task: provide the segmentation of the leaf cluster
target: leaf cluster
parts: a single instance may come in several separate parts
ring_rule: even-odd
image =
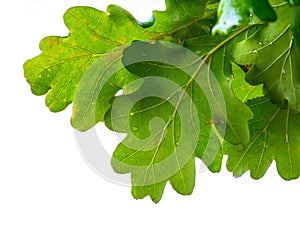
[[[252,178],[257,179],[263,176],[274,160],[280,176],[288,181],[300,177],[300,64],[300,2],[295,0],[220,0],[166,0],[166,11],[153,11],[153,18],[145,23],[138,22],[130,13],[116,5],[109,6],[106,13],[90,7],[73,7],[64,14],[64,21],[70,32],[67,37],[48,36],[40,42],[41,55],[25,62],[24,69],[25,77],[35,95],[46,95],[46,105],[53,112],[63,111],[69,104],[73,103],[72,126],[81,131],[85,131],[103,121],[109,129],[127,134],[125,138],[117,147],[113,154],[111,163],[114,170],[119,173],[130,173],[132,182],[132,195],[136,198],[142,198],[148,195],[156,203],[161,199],[164,188],[168,182],[179,193],[185,195],[192,193],[195,183],[195,158],[201,159],[212,173],[220,171],[224,154],[228,156],[227,169],[237,177],[249,171]]]

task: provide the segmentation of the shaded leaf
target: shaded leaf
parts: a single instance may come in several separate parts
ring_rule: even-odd
[[[273,160],[275,160],[278,172],[281,177],[287,180],[298,178],[300,175],[300,130],[300,114],[294,114],[288,109],[280,109],[266,98],[261,98],[247,102],[254,114],[254,118],[248,122],[251,136],[251,140],[247,145],[238,147],[226,144],[225,151],[228,155],[227,167],[229,171],[233,172],[233,176],[240,176],[248,170],[250,170],[251,177],[255,179],[261,178],[266,172]]]
[[[241,68],[240,69],[237,65],[233,64],[233,71],[234,77],[232,83],[233,93],[234,91],[235,96],[245,103],[249,100],[264,96],[263,91],[262,85],[258,86],[252,86],[248,83],[246,82],[244,77],[245,75]]]
[[[115,98],[112,111],[105,120],[107,126],[113,130],[123,132],[128,134],[125,139],[116,149],[113,155],[112,164],[115,171],[119,173],[131,173],[134,197],[141,198],[147,194],[155,201],[160,200],[165,183],[169,180],[174,189],[181,194],[191,194],[194,184],[194,157],[196,156],[202,159],[212,171],[219,171],[219,166],[223,156],[219,154],[222,136],[234,143],[247,143],[248,132],[247,123],[248,119],[252,117],[251,113],[244,104],[233,95],[230,84],[226,79],[222,72],[223,67],[219,63],[223,55],[223,50],[208,58],[208,67],[195,55],[185,48],[173,47],[170,44],[135,42],[124,51],[123,63],[129,71],[143,79],[143,86],[136,92],[129,95],[123,95]],[[215,69],[218,73],[216,77],[212,73]],[[236,117],[237,111],[242,117]],[[161,117],[162,121],[156,119]]]
[[[298,51],[300,51],[300,6],[298,5],[296,6],[295,7],[294,12],[291,25],[291,29],[293,33],[296,45],[297,45]]]
[[[298,66],[300,58],[300,53],[296,48],[292,33],[290,30],[290,21],[293,10],[287,3],[274,8],[279,16],[276,22],[263,27],[255,33],[236,45],[233,51],[235,62],[244,65],[248,64],[253,65],[253,69],[246,74],[246,79],[250,84],[255,85],[264,84],[265,91],[273,102],[284,108],[288,104],[289,108],[300,111],[300,91],[299,87],[300,83],[300,70]]]

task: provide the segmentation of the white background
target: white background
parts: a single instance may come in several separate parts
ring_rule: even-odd
[[[111,2],[118,3],[131,11],[139,20],[146,20],[151,14],[151,8],[164,9],[163,1],[139,0],[134,1],[74,0],[26,0],[4,1],[0,9],[1,39],[0,58],[1,71],[0,78],[0,115],[0,222],[1,226],[23,225],[38,226],[50,226],[83,225],[90,226],[107,224],[112,225],[224,225],[281,225],[299,225],[300,189],[299,180],[288,182],[284,181],[277,176],[274,163],[264,178],[258,181],[251,180],[248,173],[236,180],[224,167],[220,175],[207,172],[198,172],[195,190],[191,196],[182,196],[175,193],[168,184],[160,204],[153,204],[149,198],[134,200],[131,196],[129,187],[123,187],[109,182],[100,177],[90,169],[80,155],[69,120],[71,113],[71,109],[55,114],[50,112],[44,105],[44,97],[37,97],[30,93],[30,89],[23,76],[22,64],[26,60],[39,54],[38,43],[44,37],[50,35],[59,35],[64,36],[69,34],[62,21],[63,14],[70,6],[81,5],[88,5],[104,10],[107,4]]]

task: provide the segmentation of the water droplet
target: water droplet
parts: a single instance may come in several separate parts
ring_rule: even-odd
[[[135,114],[132,112],[128,115],[133,116]]]
[[[264,43],[267,43],[269,39],[269,36],[265,36],[264,39]]]
[[[253,52],[251,53],[255,53],[255,55],[258,51],[255,49],[251,51]]]
[[[175,14],[173,18],[172,18],[174,22],[178,22],[180,19],[179,13],[177,12],[175,12]]]
[[[202,53],[202,51],[201,50],[197,50],[194,52],[198,55],[201,55]]]
[[[228,76],[226,76],[226,80],[229,82],[233,80],[234,79],[234,75],[232,74]]]
[[[254,14],[250,13],[250,17],[253,17],[253,15]]]
[[[283,76],[286,72],[285,69],[282,69],[281,73]]]
[[[268,44],[272,45],[274,43],[272,41]]]
[[[259,45],[262,45],[263,43],[264,42],[260,41],[256,43]]]
[[[139,129],[137,127],[133,127],[130,129],[134,132],[135,132]]]

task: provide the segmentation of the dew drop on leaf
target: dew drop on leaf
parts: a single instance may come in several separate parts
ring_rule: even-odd
[[[269,38],[267,35],[264,39],[264,42],[267,43]]]
[[[202,51],[201,50],[197,50],[194,52],[198,55],[201,55],[202,53]]]
[[[229,82],[230,82],[234,79],[234,75],[232,73],[230,76],[226,76],[226,80]]]
[[[138,128],[134,126],[134,127],[131,128],[132,131],[135,132],[139,129]]]
[[[176,12],[173,18],[174,23],[175,22],[178,22],[180,19],[179,13],[177,12]]]

